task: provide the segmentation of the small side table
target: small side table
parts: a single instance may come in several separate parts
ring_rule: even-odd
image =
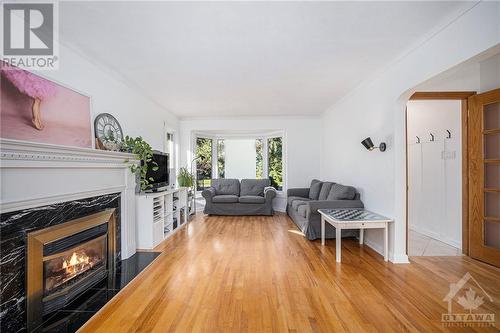
[[[373,229],[380,228],[384,229],[384,260],[388,262],[388,224],[394,221],[393,220],[383,216],[364,209],[348,208],[341,208],[337,209],[319,209],[318,211],[321,216],[321,244],[325,245],[325,222],[327,222],[336,228],[336,262],[341,262],[341,229],[359,229],[360,231],[359,243],[363,244],[364,229]]]

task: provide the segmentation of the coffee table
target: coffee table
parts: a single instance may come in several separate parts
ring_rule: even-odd
[[[359,244],[363,244],[364,229],[373,229],[380,228],[384,229],[384,260],[388,262],[388,224],[394,220],[364,209],[350,208],[341,208],[337,209],[319,209],[318,211],[321,215],[321,244],[325,245],[325,222],[327,222],[336,228],[336,262],[341,262],[341,229],[360,229]]]

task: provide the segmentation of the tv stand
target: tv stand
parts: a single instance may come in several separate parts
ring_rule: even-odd
[[[152,249],[183,227],[188,224],[188,211],[187,198],[188,188],[182,187],[174,189],[168,189],[156,192],[149,192],[141,193],[136,195],[136,219],[137,247],[140,249]]]

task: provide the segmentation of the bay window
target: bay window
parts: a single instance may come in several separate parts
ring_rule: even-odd
[[[212,178],[234,178],[239,179],[250,178],[263,179],[268,178],[271,182],[271,186],[275,187],[278,191],[283,191],[285,178],[284,175],[284,138],[282,134],[278,135],[262,135],[248,136],[250,135],[238,136],[233,134],[229,135],[218,135],[202,137],[197,135],[196,140],[196,168],[197,184],[198,192],[210,186]]]

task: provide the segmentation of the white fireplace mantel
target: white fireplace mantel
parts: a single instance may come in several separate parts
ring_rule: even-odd
[[[0,198],[0,212],[3,213],[113,193],[121,193],[121,219],[122,259],[128,258],[136,252],[135,211],[135,176],[129,171],[129,163],[138,163],[132,154],[97,150],[95,149],[69,147],[12,140],[0,139],[0,168],[1,172],[0,185],[1,189]]]

